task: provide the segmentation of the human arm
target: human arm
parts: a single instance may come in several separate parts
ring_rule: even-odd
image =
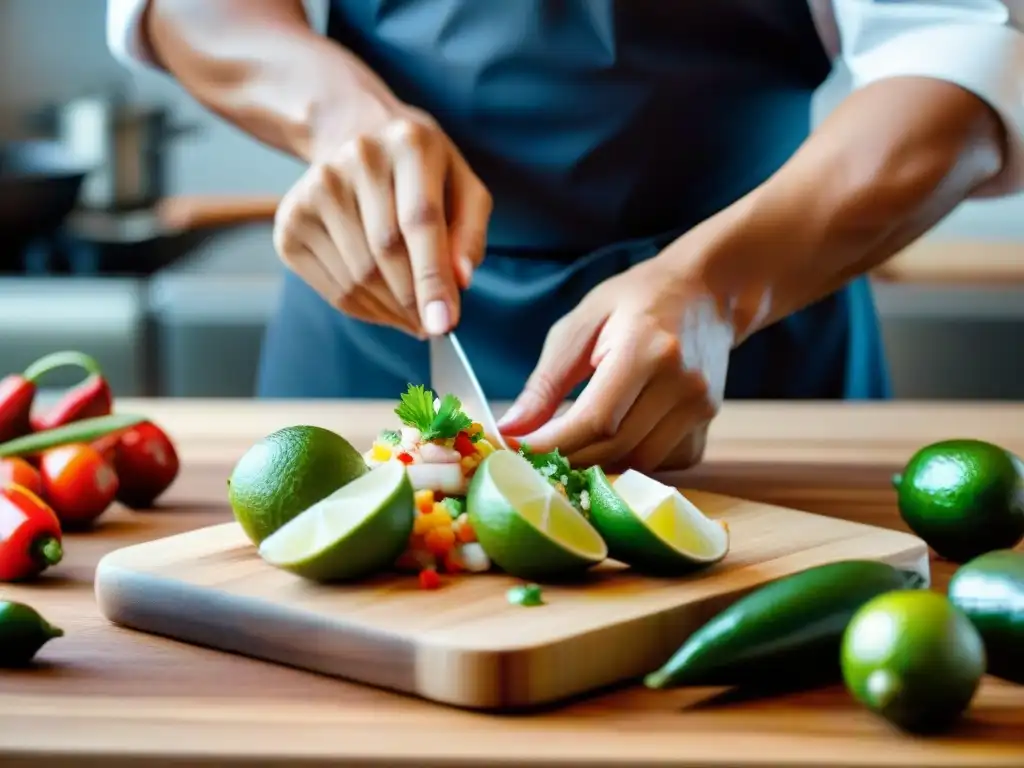
[[[817,128],[790,161],[760,187],[681,237],[656,258],[602,285],[553,330],[540,363],[503,428],[541,450],[557,445],[581,462],[624,462],[643,468],[687,466],[697,460],[704,441],[696,439],[720,405],[729,350],[751,334],[825,296],[897,253],[973,194],[1001,194],[1020,189],[1024,108],[1020,87],[1024,38],[1008,21],[1003,3],[873,3],[852,0],[836,2],[845,55],[857,79],[857,89]],[[594,376],[574,406],[559,418],[551,418],[562,397],[590,373]]]
[[[275,224],[275,244],[283,260],[334,306],[361,319],[393,325],[418,335],[426,328],[446,330],[458,321],[458,288],[468,283],[473,268],[482,258],[491,198],[434,119],[397,99],[385,82],[346,49],[311,29],[302,0],[110,0],[110,16],[131,7],[137,21],[137,51],[176,79],[198,102],[257,139],[308,162],[309,168],[283,199]]]

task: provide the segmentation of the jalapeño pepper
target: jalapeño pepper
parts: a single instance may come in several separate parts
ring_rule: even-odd
[[[111,414],[113,406],[111,390],[96,360],[84,353],[73,351],[60,351],[41,358],[25,370],[25,377],[35,383],[45,374],[60,367],[76,366],[83,369],[87,375],[82,381],[70,388],[50,410],[30,416],[30,425],[34,431],[44,431],[76,421]]]
[[[22,667],[30,663],[41,648],[52,639],[61,637],[65,634],[62,629],[51,624],[33,608],[21,603],[10,601],[0,601],[0,667]]]

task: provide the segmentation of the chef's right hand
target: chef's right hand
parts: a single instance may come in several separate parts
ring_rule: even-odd
[[[374,128],[341,143],[329,152],[321,154],[280,202],[275,221],[273,243],[283,261],[331,304],[348,315],[373,323],[393,326],[419,337],[444,334],[457,325],[460,313],[459,290],[468,287],[472,273],[483,259],[487,227],[492,205],[490,194],[440,127],[427,115],[405,108]]]

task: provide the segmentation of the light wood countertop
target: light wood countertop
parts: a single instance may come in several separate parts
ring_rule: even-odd
[[[363,448],[377,428],[389,422],[389,404],[123,400],[119,410],[148,413],[176,438],[184,469],[160,511],[133,513],[113,509],[94,532],[68,536],[66,560],[35,584],[3,585],[0,595],[33,604],[68,634],[44,648],[38,668],[0,672],[0,764],[6,767],[64,765],[117,766],[297,765],[462,766],[468,765],[775,766],[1024,766],[1024,689],[987,678],[966,721],[952,734],[935,740],[903,737],[852,703],[840,687],[753,700],[709,690],[654,692],[635,687],[608,692],[541,714],[504,716],[463,712],[348,683],[112,627],[98,613],[91,589],[97,559],[113,548],[231,519],[224,486],[233,461],[258,437],[287,424],[312,423],[335,429]],[[676,480],[683,484],[900,529],[888,478],[917,447],[936,439],[962,435],[989,439],[1024,455],[1024,404],[792,404],[728,403],[712,429],[706,463]],[[944,589],[952,568],[939,561],[933,565],[936,589]]]

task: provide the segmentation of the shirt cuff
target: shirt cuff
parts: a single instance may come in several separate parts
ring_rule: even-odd
[[[142,19],[150,0],[107,0],[106,33],[108,47],[115,59],[125,66],[161,69],[142,29]],[[306,14],[312,27],[321,33],[326,30],[329,5],[325,0],[304,0]]]
[[[159,67],[142,31],[142,18],[150,0],[107,0],[106,33],[108,47],[115,59],[122,64],[131,67],[140,65],[151,68]]]
[[[1024,191],[1024,90],[1021,86],[1021,75],[1024,71],[1024,34],[1011,27],[997,24],[939,23],[905,31],[863,52],[844,55],[857,88],[889,77],[908,76],[930,77],[953,83],[974,94],[987,103],[1002,119],[1006,131],[1007,153],[1002,172],[974,191],[973,198],[1000,197]]]

